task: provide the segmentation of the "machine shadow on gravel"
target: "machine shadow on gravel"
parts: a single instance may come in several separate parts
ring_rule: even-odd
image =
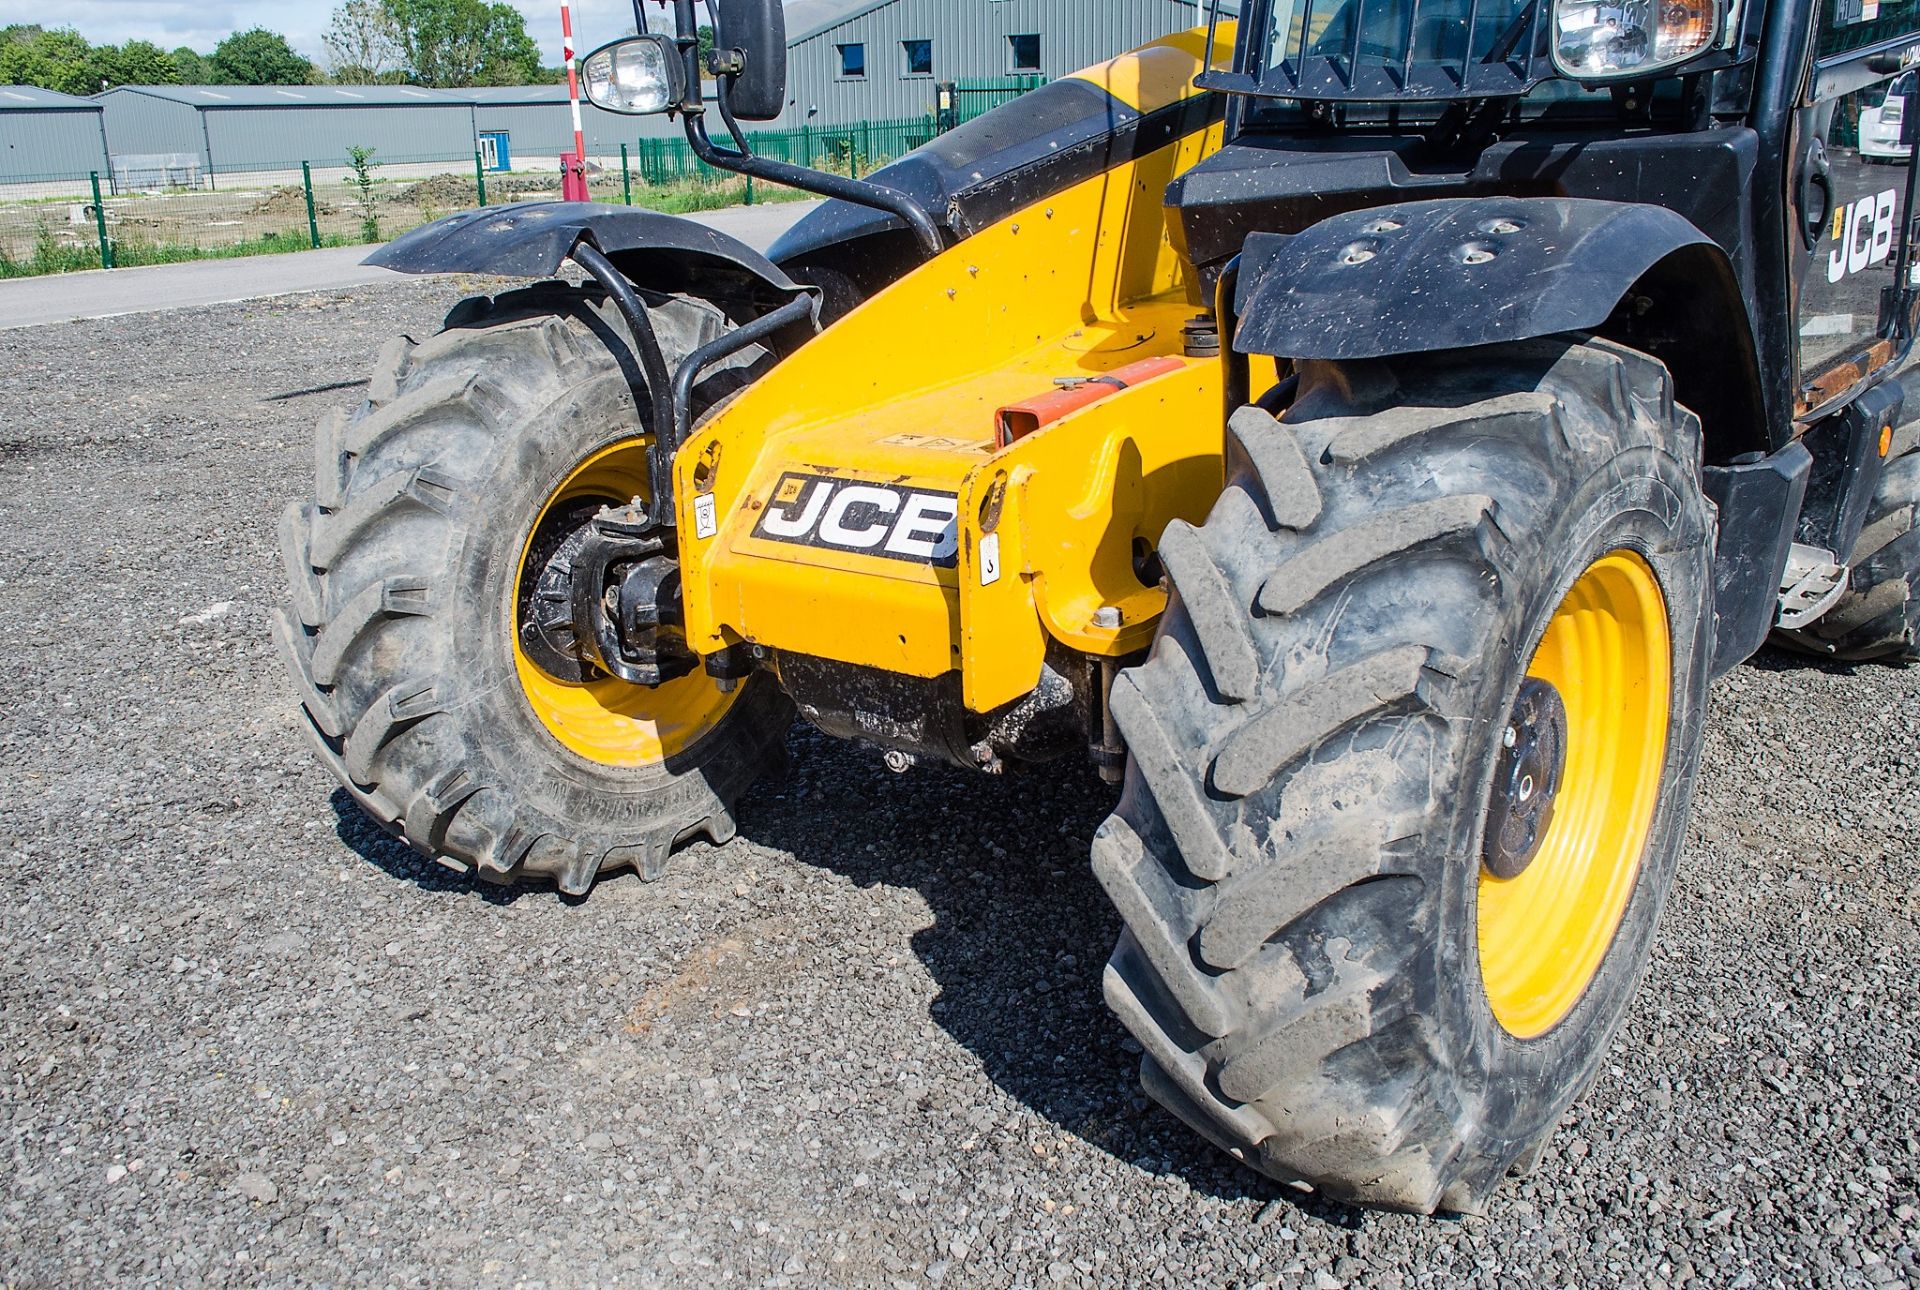
[[[466,892],[492,905],[507,906],[529,897],[552,899],[551,889],[543,885],[521,884],[505,886],[485,882],[472,873],[457,873],[416,852],[410,845],[382,830],[344,789],[336,789],[328,801],[335,814],[335,835],[345,847],[382,872],[430,892]]]
[[[1829,658],[1777,645],[1770,644],[1745,662],[1743,666],[1760,672],[1775,673],[1813,672],[1840,677],[1858,676],[1865,669],[1901,665],[1875,661],[1866,663]]]
[[[741,836],[867,887],[912,887],[926,901],[934,920],[911,943],[941,992],[930,1006],[931,1019],[978,1059],[994,1083],[1045,1120],[1144,1171],[1178,1176],[1197,1192],[1230,1201],[1283,1199],[1319,1220],[1341,1227],[1357,1227],[1361,1211],[1292,1191],[1222,1156],[1142,1095],[1138,1079],[1138,1050],[1103,1002],[1102,971],[1121,924],[1089,867],[1090,838],[1119,796],[1088,765],[1048,766],[994,780],[936,766],[896,776],[872,753],[798,727],[790,737],[791,768],[783,781],[763,783],[740,803]],[[495,885],[439,865],[379,828],[343,789],[331,796],[339,841],[381,872],[427,891],[467,894],[495,905],[560,898],[548,884]],[[681,881],[671,864],[664,882]]]
[[[877,754],[798,728],[790,738],[791,768],[784,782],[765,783],[743,799],[739,821],[743,837],[845,877],[862,887],[911,887],[925,899],[934,920],[911,943],[941,992],[929,1007],[932,1020],[976,1057],[995,1084],[1045,1120],[1143,1171],[1177,1175],[1197,1192],[1232,1201],[1285,1199],[1304,1212],[1341,1228],[1359,1224],[1360,1211],[1299,1194],[1224,1157],[1143,1096],[1138,1079],[1139,1051],[1103,1002],[1101,974],[1121,924],[1089,867],[1090,839],[1119,796],[1089,765],[1061,763],[993,779],[933,765],[898,776],[886,770]]]

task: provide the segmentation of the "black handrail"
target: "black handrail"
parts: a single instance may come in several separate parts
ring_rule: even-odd
[[[656,443],[652,457],[654,494],[651,519],[656,525],[671,526],[676,522],[671,464],[680,447],[691,434],[694,390],[701,375],[715,364],[796,324],[817,320],[818,297],[810,291],[797,296],[787,304],[704,345],[687,357],[676,371],[672,385],[673,424],[668,439]]]
[[[571,256],[611,297],[627,322],[635,340],[636,356],[645,375],[650,417],[656,442],[673,433],[673,411],[667,402],[672,378],[656,332],[634,285],[593,243],[583,240],[574,247]]]

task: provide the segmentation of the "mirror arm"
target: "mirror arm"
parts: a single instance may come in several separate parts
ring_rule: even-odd
[[[730,95],[723,92],[718,95],[716,100],[720,115],[736,151],[742,157],[752,159],[755,155],[732,109]]]
[[[945,251],[947,245],[938,225],[923,205],[907,194],[879,185],[756,156],[747,151],[735,152],[716,147],[708,132],[703,112],[686,114],[685,129],[690,144],[699,159],[714,167],[885,211],[906,223],[929,260]]]
[[[701,65],[698,50],[700,0],[674,0],[677,40],[686,68],[688,91],[679,109],[688,141],[698,159],[712,167],[881,210],[904,221],[929,260],[948,249],[939,225],[923,205],[908,195],[882,185],[864,182],[757,156],[751,150],[727,102],[728,81],[721,77],[719,96],[721,116],[739,151],[723,149],[715,144],[707,129]]]
[[[698,17],[695,0],[674,0],[676,31],[676,42],[680,50],[685,71],[686,90],[679,110],[691,120],[704,110],[703,75],[698,49]]]

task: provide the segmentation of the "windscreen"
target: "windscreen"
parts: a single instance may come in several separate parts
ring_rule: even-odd
[[[1522,94],[1547,75],[1544,22],[1537,0],[1271,0],[1267,49],[1260,80],[1261,92],[1308,99],[1444,99]]]

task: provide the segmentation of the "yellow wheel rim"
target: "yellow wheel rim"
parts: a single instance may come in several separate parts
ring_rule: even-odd
[[[1639,554],[1619,550],[1596,561],[1577,581],[1551,619],[1527,673],[1554,686],[1567,712],[1564,765],[1551,819],[1531,861],[1516,877],[1501,879],[1482,867],[1478,884],[1478,944],[1481,975],[1491,1010],[1507,1032],[1524,1039],[1540,1037],[1558,1025],[1579,1003],[1601,966],[1632,896],[1650,834],[1666,760],[1672,667],[1670,625],[1663,595],[1651,568]]]
[[[714,681],[700,672],[657,687],[636,686],[610,678],[584,684],[567,683],[544,672],[524,653],[520,643],[519,588],[536,536],[551,513],[592,501],[622,504],[649,494],[647,443],[643,440],[608,447],[582,463],[551,496],[527,534],[515,573],[514,661],[522,690],[537,719],[561,744],[588,761],[611,767],[635,768],[659,765],[687,750],[721,721],[738,695],[722,693]]]

